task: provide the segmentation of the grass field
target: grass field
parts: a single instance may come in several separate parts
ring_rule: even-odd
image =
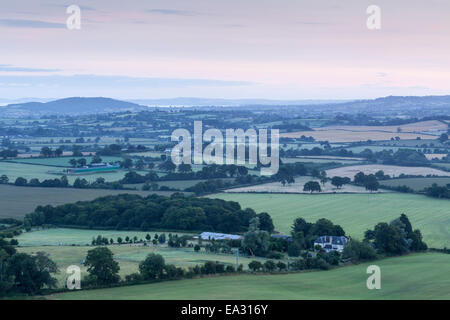
[[[150,234],[153,237],[155,233],[159,234],[163,232],[155,231],[148,232],[136,231],[99,230],[83,229],[53,228],[52,229],[48,229],[23,233],[19,236],[17,238],[19,242],[20,246],[57,246],[86,245],[90,245],[92,238],[101,235],[109,239],[113,238],[115,242],[119,236],[125,239],[126,235],[132,238],[136,236],[140,239],[145,239],[146,234]],[[165,232],[167,238],[168,233],[181,235],[188,233]]]
[[[11,182],[14,182],[18,177],[22,177],[28,180],[35,178],[40,180],[60,178],[62,174],[53,174],[48,172],[62,172],[63,168],[51,166],[27,164],[21,163],[6,162],[0,161],[0,175],[6,174]],[[67,176],[70,183],[72,183],[78,178],[83,178],[90,182],[94,181],[99,177],[103,177],[106,181],[110,182],[119,180],[123,178],[127,170],[119,170],[112,172],[104,172],[91,174],[79,175],[69,175]],[[145,172],[137,171],[140,173],[147,173]]]
[[[306,182],[311,181],[315,181],[320,183],[320,179],[316,179],[309,176],[304,176],[295,178],[295,183],[283,185],[279,182],[274,182],[262,184],[258,185],[231,189],[225,190],[225,192],[234,193],[246,193],[250,192],[257,193],[304,193],[309,194],[309,191],[303,191],[303,187]],[[347,184],[338,189],[335,187],[329,181],[324,185],[321,184],[322,193],[367,193],[370,192],[363,187]],[[378,192],[386,192],[380,189]]]
[[[255,299],[450,299],[450,273],[445,271],[441,266],[450,265],[450,255],[438,254],[419,254],[387,259],[376,261],[381,270],[381,290],[368,290],[366,286],[367,275],[366,271],[368,264],[345,267],[332,270],[281,275],[243,275],[173,281],[117,288],[81,291],[58,294],[46,297],[52,299],[82,299],[86,300],[105,299],[192,299],[200,300],[213,299],[240,299],[244,300]]]
[[[381,184],[387,186],[394,187],[406,185],[416,191],[420,191],[427,187],[429,187],[436,182],[437,185],[444,186],[450,183],[450,177],[438,177],[436,178],[414,178],[394,179],[382,181],[381,180]]]
[[[251,194],[221,193],[210,197],[239,202],[243,208],[251,207],[258,212],[267,212],[271,215],[277,230],[289,234],[294,218],[303,217],[308,221],[313,222],[320,218],[326,218],[342,226],[347,233],[353,237],[361,239],[368,228],[373,228],[377,222],[389,222],[403,213],[407,214],[414,227],[420,229],[425,240],[430,247],[450,247],[450,200],[436,199],[420,195],[396,193],[366,194],[326,194],[322,195],[282,194]]]
[[[166,246],[151,246],[113,245],[108,247],[114,254],[114,259],[119,262],[120,270],[119,274],[123,277],[132,273],[138,272],[139,263],[145,259],[148,254],[155,253],[162,255],[167,263],[176,265],[176,266],[185,268],[192,267],[203,264],[207,261],[217,261],[227,265],[231,265],[235,266],[235,256],[232,254],[218,254],[208,253],[204,251],[196,252],[191,248],[169,248]],[[45,252],[49,254],[51,259],[57,263],[60,273],[55,275],[61,287],[63,286],[66,278],[65,269],[71,265],[79,265],[82,271],[82,276],[87,275],[86,269],[82,264],[89,250],[95,248],[91,246],[38,246],[36,247],[21,247],[17,249],[20,252],[32,254],[38,252]],[[241,256],[238,263],[243,264],[244,269],[248,270],[248,263],[253,260],[257,260],[263,263],[267,260],[263,258],[250,258]]]
[[[392,138],[399,137],[403,140],[420,138],[423,139],[429,139],[441,132],[447,131],[447,126],[439,121],[431,120],[396,126],[328,126],[317,128],[313,131],[290,132],[280,134],[280,137],[297,138],[303,135],[313,137],[318,141],[341,142],[352,142],[372,140],[372,141],[389,140]]]
[[[72,157],[67,157],[44,158],[36,158],[18,159],[12,160],[17,163],[34,164],[39,164],[49,166],[64,166],[69,167],[71,166],[69,162],[72,159],[77,159],[77,160],[82,158],[86,159],[87,163],[89,164],[93,157],[89,156],[83,157]],[[123,157],[103,156],[101,158],[103,162],[112,162],[123,161]]]
[[[109,195],[114,195],[128,193],[146,196],[153,193],[164,195],[169,195],[173,192],[159,192],[145,191],[123,190],[89,189],[57,188],[25,187],[20,187],[8,185],[0,185],[0,217],[24,218],[25,214],[32,212],[38,205],[56,205],[68,203],[73,203],[77,201],[93,200],[98,197]]]
[[[384,174],[389,175],[392,177],[397,177],[401,174],[412,175],[423,175],[450,176],[450,172],[448,172],[432,168],[426,167],[410,167],[404,166],[382,165],[359,165],[342,167],[326,170],[328,177],[338,176],[343,177],[348,177],[353,179],[355,175],[359,172],[363,172],[366,174],[374,174],[381,169],[384,173]]]

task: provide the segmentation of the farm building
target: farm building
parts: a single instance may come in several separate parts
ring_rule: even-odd
[[[321,236],[314,241],[314,246],[319,246],[323,248],[326,252],[335,251],[342,252],[345,246],[348,242],[347,238],[343,236]]]
[[[204,232],[200,234],[200,238],[203,240],[238,240],[242,239],[242,236],[229,234],[216,233],[212,232]]]

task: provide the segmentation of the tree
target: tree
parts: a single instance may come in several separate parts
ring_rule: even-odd
[[[280,261],[280,262],[277,263],[277,268],[278,268],[280,272],[286,269],[287,267],[288,266],[284,263]]]
[[[377,255],[375,249],[367,242],[363,242],[356,240],[352,240],[344,247],[343,254],[344,259],[350,259],[354,262],[370,261],[376,259]]]
[[[77,160],[73,158],[69,160],[70,165],[75,168],[76,166],[77,168]]]
[[[335,187],[339,189],[340,188],[344,185],[344,180],[343,178],[338,176],[334,176],[331,181],[331,184],[335,186]]]
[[[41,148],[40,155],[44,157],[51,157],[53,155],[53,151],[48,147],[46,146]]]
[[[250,224],[248,232],[244,234],[241,245],[244,250],[251,253],[252,255],[261,256],[265,256],[269,250],[270,239],[270,235],[267,231],[263,231],[259,229],[259,219],[256,217],[250,220]]]
[[[408,250],[407,243],[404,238],[401,230],[397,227],[383,222],[376,225],[374,229],[374,244],[377,249],[382,253],[390,255],[398,255],[406,253]]]
[[[25,186],[27,184],[27,180],[26,179],[22,177],[18,177],[15,181],[14,185],[15,184],[17,186]]]
[[[188,164],[183,163],[178,166],[178,171],[182,173],[185,173],[192,172],[192,166],[189,164]]]
[[[81,158],[77,160],[77,162],[78,166],[82,167],[86,166],[87,162],[88,161],[84,158]]]
[[[91,163],[92,164],[100,163],[102,162],[102,158],[98,155],[96,155],[92,158]]]
[[[354,177],[354,183],[359,185],[363,185],[365,182],[365,178],[366,180],[365,174],[362,172],[358,172]]]
[[[87,267],[87,270],[90,274],[91,280],[95,283],[102,285],[106,285],[116,283],[120,280],[118,273],[120,269],[118,262],[114,261],[113,254],[109,248],[105,247],[98,247],[88,251],[85,262],[85,266]]]
[[[0,184],[6,184],[10,181],[9,180],[8,176],[3,174],[3,175],[0,176]]]
[[[271,233],[274,231],[274,225],[271,217],[268,213],[264,212],[261,213],[256,216],[259,218],[259,226],[260,230],[263,230],[268,232]]]
[[[447,142],[449,138],[447,133],[442,133],[439,138],[439,141],[442,143],[446,142],[446,140]]]
[[[172,161],[168,160],[162,163],[158,166],[161,170],[165,170],[166,171],[171,172],[175,171],[176,167],[176,166]]]
[[[139,269],[140,273],[144,279],[152,279],[161,278],[162,276],[165,265],[165,261],[163,257],[159,254],[150,253],[146,258],[146,259],[139,264]]]
[[[56,264],[47,257],[41,254],[38,257],[29,255],[24,253],[16,253],[7,261],[6,274],[14,280],[13,290],[29,294],[36,294],[45,286],[52,288],[56,287],[57,280],[50,275],[55,272]]]
[[[260,270],[263,266],[261,262],[257,261],[251,261],[248,265],[249,269],[253,271],[254,272],[256,272]]]
[[[273,272],[276,268],[277,267],[275,263],[271,260],[267,260],[264,264],[264,269],[269,272]]]
[[[311,193],[315,192],[313,191],[321,192],[321,188],[319,183],[316,181],[310,181],[306,183],[305,182],[303,189],[303,191],[309,191]]]
[[[364,183],[365,189],[371,191],[369,192],[377,191],[379,187],[379,183],[376,178],[375,175],[371,174],[367,176],[366,175],[366,179]]]

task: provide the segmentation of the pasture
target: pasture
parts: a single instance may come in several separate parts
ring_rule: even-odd
[[[22,177],[28,180],[35,178],[40,180],[60,178],[63,174],[63,168],[46,165],[40,165],[25,163],[0,161],[0,175],[6,174],[11,182],[14,182],[18,177]],[[94,182],[97,178],[102,177],[108,182],[116,181],[122,179],[127,171],[120,169],[120,170],[108,172],[100,172],[88,174],[71,175],[67,175],[69,183],[73,183],[77,178],[83,178],[90,182]],[[146,174],[146,171],[136,171],[141,174]],[[43,161],[52,159],[38,159]],[[67,161],[71,160],[67,157]]]
[[[430,254],[417,254],[380,260],[375,263],[380,266],[382,274],[381,290],[368,290],[366,286],[367,275],[366,270],[370,263],[338,268],[332,270],[278,275],[242,275],[213,277],[172,281],[115,288],[70,292],[48,296],[48,299],[86,300],[103,299],[147,299],[151,300],[164,299],[192,299],[197,300],[220,299],[246,300],[251,299],[337,299],[341,300],[356,299],[450,299],[450,274],[441,267],[450,264],[450,255]]]
[[[235,188],[231,188],[224,191],[230,193],[295,193],[299,194],[304,193],[309,194],[309,191],[303,191],[303,187],[306,182],[311,181],[316,181],[321,185],[322,193],[368,193],[370,192],[363,187],[349,184],[343,186],[339,189],[332,185],[330,181],[326,182],[324,185],[320,183],[320,179],[316,179],[308,176],[303,176],[299,177],[295,177],[295,183],[283,185],[279,182],[274,182],[268,183],[245,187]],[[379,192],[386,192],[383,190],[379,190]]]
[[[17,238],[21,247],[40,246],[55,246],[90,245],[92,239],[100,235],[109,239],[112,238],[116,243],[118,236],[125,240],[127,236],[131,238],[135,236],[139,239],[145,239],[146,234],[150,234],[153,237],[155,233],[160,234],[165,233],[167,238],[169,233],[181,235],[188,234],[188,233],[165,232],[153,231],[144,232],[142,231],[129,231],[107,230],[83,229],[61,228],[50,228],[52,229],[47,229],[22,233]]]
[[[286,234],[290,232],[294,219],[301,217],[310,222],[314,222],[321,218],[326,218],[342,226],[348,235],[361,240],[366,229],[372,228],[379,222],[389,222],[398,217],[402,213],[407,214],[414,228],[420,229],[425,242],[431,247],[439,248],[450,247],[450,200],[431,198],[421,195],[397,193],[363,194],[318,194],[314,195],[298,194],[253,194],[223,193],[209,196],[230,201],[236,201],[244,208],[251,208],[258,212],[268,212],[274,221],[275,229]]]
[[[316,128],[314,131],[305,131],[284,133],[280,133],[280,138],[298,138],[303,135],[308,137],[311,136],[317,141],[342,142],[354,142],[371,140],[374,141],[380,141],[389,140],[392,138],[398,137],[402,140],[415,139],[431,139],[441,132],[447,131],[447,126],[440,121],[432,120],[396,126],[347,126],[343,125],[337,126],[328,126]]]
[[[17,163],[31,164],[35,164],[48,166],[71,167],[69,162],[72,158],[77,160],[82,158],[86,159],[87,163],[91,163],[93,156],[77,157],[73,157],[67,156],[69,157],[64,157],[42,158],[28,158],[12,160]],[[106,156],[102,156],[101,158],[103,162],[116,162],[124,160],[122,157]]]
[[[372,165],[362,165],[348,166],[330,169],[326,171],[328,177],[338,176],[343,177],[347,177],[353,179],[358,172],[362,172],[367,175],[370,174],[374,174],[381,169],[384,173],[384,174],[393,177],[397,177],[401,174],[410,175],[420,175],[427,176],[425,175],[446,176],[450,176],[450,172],[448,172],[428,167],[410,167],[404,166],[382,165],[374,164]]]
[[[85,201],[92,200],[99,197],[110,195],[125,194],[123,193],[137,194],[142,196],[146,196],[153,193],[164,195],[169,195],[173,192],[160,192],[146,191],[124,190],[90,189],[56,188],[26,187],[20,187],[8,185],[0,185],[0,218],[15,218],[19,219],[24,217],[28,213],[32,212],[38,205],[58,205],[68,203],[73,203],[77,201]]]

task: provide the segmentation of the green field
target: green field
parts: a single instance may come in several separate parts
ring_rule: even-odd
[[[289,233],[294,219],[302,217],[308,221],[313,222],[321,218],[326,218],[342,226],[349,236],[361,239],[365,231],[379,222],[389,222],[396,218],[402,213],[406,213],[414,227],[420,229],[425,240],[429,246],[439,248],[450,247],[450,200],[430,198],[422,195],[395,193],[387,193],[383,194],[328,194],[320,195],[284,194],[217,194],[210,197],[239,202],[243,208],[252,208],[258,212],[267,212],[272,216],[276,229],[285,233]]]
[[[10,182],[14,182],[18,177],[22,177],[28,180],[35,178],[40,180],[60,178],[63,174],[62,171],[64,168],[45,165],[38,165],[26,163],[8,162],[0,161],[0,175],[4,174],[8,176]],[[78,178],[83,178],[90,182],[94,182],[97,178],[102,177],[108,182],[118,181],[124,177],[126,170],[120,169],[120,170],[109,172],[101,172],[88,174],[72,175],[67,176],[69,183],[73,183]],[[144,176],[148,171],[135,171]],[[41,161],[50,160],[52,159],[35,159]],[[54,159],[59,161],[63,161],[60,159]],[[63,158],[66,159],[71,159],[67,158]]]
[[[73,203],[77,201],[85,201],[108,195],[114,195],[128,193],[146,196],[155,193],[163,195],[169,195],[173,192],[162,192],[144,191],[124,190],[90,189],[56,188],[26,187],[20,187],[9,185],[0,185],[0,218],[15,218],[19,219],[24,217],[28,213],[32,212],[38,205],[58,205],[68,203]]]
[[[82,299],[86,300],[105,299],[192,299],[200,300],[213,299],[240,299],[245,300],[254,299],[450,299],[450,273],[442,267],[450,264],[450,255],[438,254],[418,254],[381,260],[374,262],[381,268],[381,290],[368,290],[366,286],[367,275],[366,271],[368,264],[364,264],[339,268],[332,270],[280,275],[243,275],[173,281],[117,288],[81,291],[58,294],[47,297],[53,299]]]
[[[51,228],[53,229],[48,229],[29,232],[24,232],[16,238],[19,242],[20,246],[60,246],[83,245],[90,245],[92,238],[101,235],[109,239],[112,238],[116,241],[118,237],[122,237],[124,240],[127,235],[132,239],[135,235],[139,239],[145,239],[146,234],[150,234],[153,237],[155,233],[159,234],[163,232],[155,231],[148,232],[138,231],[128,231],[106,230],[78,229],[58,228]],[[189,233],[164,232],[167,237],[169,233],[181,235]]]
[[[232,254],[218,254],[208,253],[204,251],[196,252],[191,248],[169,248],[165,245],[151,246],[138,246],[126,244],[128,245],[111,245],[107,247],[114,253],[114,259],[119,262],[120,270],[119,274],[123,277],[133,273],[138,272],[139,263],[145,259],[148,254],[155,253],[162,255],[167,263],[176,265],[176,266],[185,268],[192,267],[203,264],[207,261],[217,261],[227,265],[235,265],[235,256]],[[79,265],[82,271],[82,276],[88,275],[86,269],[82,264],[89,250],[95,248],[91,246],[38,246],[34,247],[19,247],[17,251],[32,254],[40,251],[49,254],[50,258],[57,263],[60,273],[55,275],[59,281],[59,285],[63,288],[66,277],[65,271],[68,266],[73,265]],[[248,269],[248,263],[254,260],[258,260],[262,263],[267,260],[263,258],[250,258],[240,256],[239,263],[244,265],[244,269]]]
[[[93,157],[89,156],[81,157],[68,157],[64,157],[44,158],[27,158],[11,160],[17,163],[32,164],[37,164],[49,166],[60,166],[71,167],[69,162],[72,158],[77,160],[82,158],[86,159],[88,165],[90,163]],[[112,162],[123,161],[123,157],[103,156],[101,158],[103,162]]]
[[[450,183],[450,178],[446,177],[439,177],[437,178],[410,178],[396,179],[381,181],[381,185],[385,185],[391,187],[396,187],[405,185],[416,191],[421,191],[425,188],[430,186],[435,183],[440,186],[444,186]]]

